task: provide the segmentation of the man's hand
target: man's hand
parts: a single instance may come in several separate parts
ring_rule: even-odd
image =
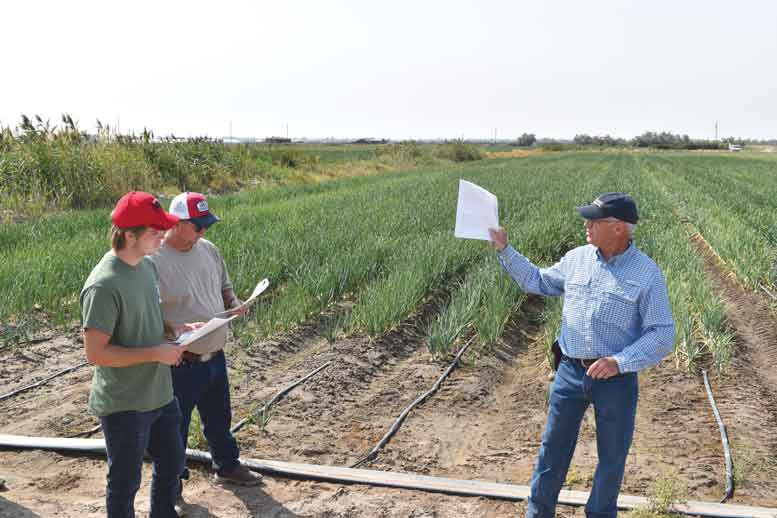
[[[180,364],[182,354],[185,350],[183,348],[175,345],[160,345],[155,348],[156,361],[160,363],[175,366]]]
[[[203,322],[197,322],[193,323],[186,323],[179,325],[175,326],[171,326],[172,332],[174,336],[172,338],[173,341],[177,339],[180,335],[186,332],[192,331],[201,327],[206,324]]]
[[[506,230],[502,227],[496,228],[498,229],[490,228],[489,231],[490,239],[489,244],[493,247],[499,252],[504,250],[508,243],[508,236]]]
[[[235,298],[233,301],[233,307],[227,310],[228,315],[235,315],[242,316],[248,314],[249,306],[243,307],[239,307],[244,303],[239,299]]]
[[[606,358],[601,358],[589,367],[586,374],[593,379],[606,379],[618,375],[620,372],[617,362],[614,357],[604,357]]]

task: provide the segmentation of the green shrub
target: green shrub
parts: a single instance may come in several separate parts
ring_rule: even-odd
[[[455,162],[475,161],[484,158],[483,152],[475,145],[466,143],[461,139],[443,144],[438,147],[435,153],[437,157]]]

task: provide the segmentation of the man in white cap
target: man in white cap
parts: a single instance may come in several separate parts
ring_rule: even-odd
[[[162,309],[165,321],[174,326],[181,322],[208,321],[216,314],[240,306],[241,302],[235,294],[223,258],[215,245],[203,237],[207,228],[220,220],[210,212],[205,196],[198,193],[186,192],[178,195],[171,201],[170,212],[181,220],[168,232],[160,248],[152,258],[159,274]],[[181,437],[186,445],[192,410],[197,407],[216,471],[215,480],[219,483],[232,483],[240,485],[258,485],[262,478],[240,464],[238,444],[230,431],[231,411],[228,376],[223,348],[227,340],[228,329],[226,325],[201,339],[209,342],[202,348],[213,352],[198,354],[187,351],[183,353],[181,364],[173,369],[173,387],[183,415]],[[182,479],[188,478],[188,470],[183,470]],[[184,506],[179,494],[179,508]]]

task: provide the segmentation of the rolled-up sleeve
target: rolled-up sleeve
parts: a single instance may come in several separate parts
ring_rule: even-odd
[[[642,334],[637,340],[614,356],[617,362],[621,373],[630,372],[637,372],[660,363],[661,359],[672,351],[675,337],[675,325],[672,315],[665,279],[660,271],[656,271],[651,282],[647,286],[639,304],[639,310],[642,322]]]
[[[546,296],[559,296],[563,294],[566,275],[566,269],[565,258],[548,268],[539,268],[508,244],[501,252],[497,252],[497,258],[505,271],[518,285],[524,292]]]

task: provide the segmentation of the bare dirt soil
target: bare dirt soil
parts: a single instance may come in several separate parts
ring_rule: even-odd
[[[387,430],[403,408],[432,386],[446,366],[430,356],[423,341],[424,322],[437,308],[430,302],[415,316],[381,338],[340,337],[330,345],[318,323],[307,324],[291,334],[271,338],[246,349],[230,346],[227,353],[232,386],[234,421],[245,416],[291,382],[331,359],[332,365],[294,391],[274,408],[263,428],[255,421],[236,434],[244,457],[347,466],[362,458]],[[491,351],[468,351],[462,363],[436,395],[412,413],[400,431],[367,468],[528,485],[545,419],[545,402],[549,372],[541,346],[540,299],[530,298],[509,324],[502,344]],[[737,332],[738,351],[728,375],[712,378],[713,389],[732,440],[740,478],[733,502],[777,507],[777,401],[776,380],[777,319],[763,299],[732,284],[710,258],[708,271],[728,303],[731,321]],[[717,427],[700,378],[677,369],[672,356],[641,375],[637,431],[627,465],[623,493],[645,495],[662,474],[673,473],[688,488],[688,499],[716,501],[724,494],[724,460]],[[355,485],[344,485],[266,477],[260,488],[223,488],[212,483],[212,475],[206,467],[195,467],[184,491],[191,517],[513,517],[524,513],[525,504]],[[0,517],[95,517],[104,515],[105,461],[101,458],[37,451],[0,451],[0,476],[9,488],[0,494]],[[92,369],[85,367],[0,403],[0,433],[70,437],[93,428],[99,421],[85,410]],[[4,393],[84,360],[81,342],[76,332],[0,355],[0,392]],[[566,488],[589,491],[597,456],[592,412],[586,414]],[[151,469],[146,465],[136,506],[140,516],[146,516]],[[582,509],[559,507],[561,516],[584,516]]]

